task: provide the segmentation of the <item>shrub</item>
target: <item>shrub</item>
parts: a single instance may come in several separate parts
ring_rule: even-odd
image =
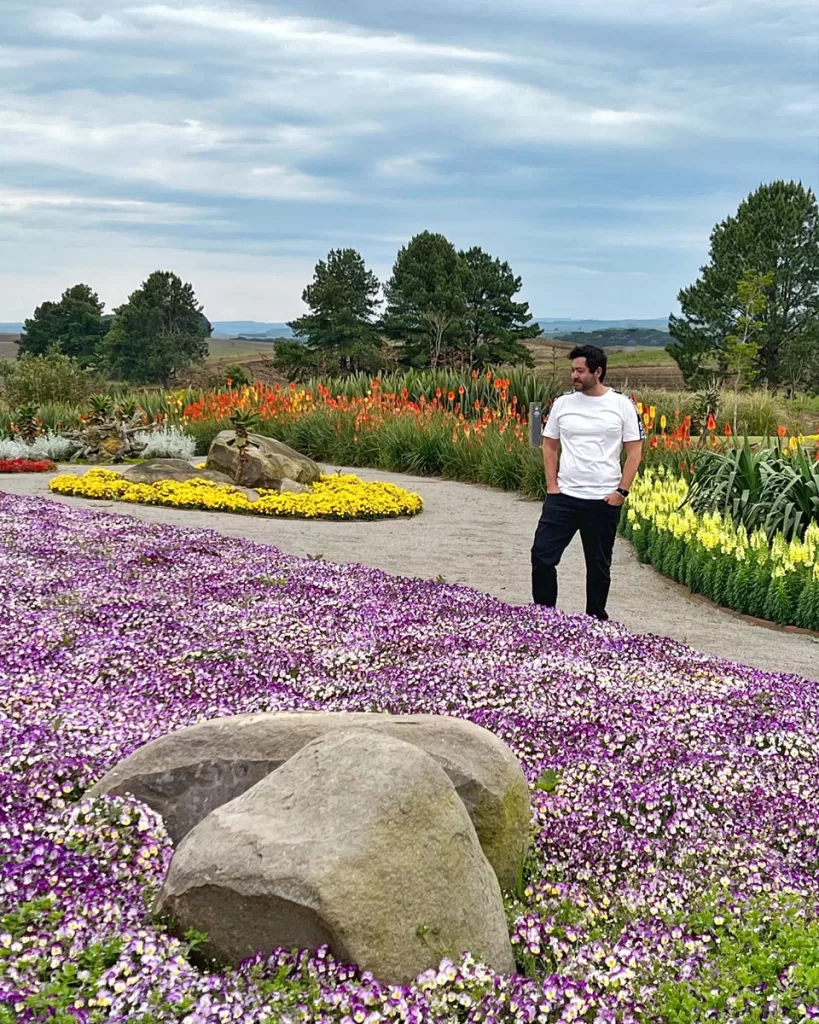
[[[81,367],[76,360],[55,351],[41,355],[23,355],[17,360],[0,363],[0,375],[4,380],[6,401],[12,406],[29,404],[40,405],[48,403],[64,403],[74,405],[83,403],[94,393],[103,390],[103,381],[94,371]]]

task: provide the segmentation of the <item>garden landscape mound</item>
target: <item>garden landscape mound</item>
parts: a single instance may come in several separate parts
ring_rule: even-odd
[[[80,475],[65,473],[54,477],[49,484],[50,491],[64,495],[193,510],[211,511],[290,518],[344,520],[372,520],[413,516],[424,510],[421,496],[390,483],[363,480],[352,474],[322,476],[310,489],[286,479],[280,482],[280,489],[258,491],[219,480],[220,474],[212,471],[207,478],[195,472],[166,475],[144,472],[140,465],[134,475],[97,468]],[[136,482],[157,476],[154,482]]]
[[[0,1022],[25,1024],[42,1019],[157,1022],[384,1021],[431,1024],[444,1020],[523,1022],[800,1021],[816,1019],[819,960],[819,693],[814,683],[719,661],[664,638],[633,635],[620,626],[533,607],[516,608],[463,588],[286,556],[276,550],[204,531],[181,530],[39,500],[0,495],[0,595],[10,624],[0,638]],[[394,987],[334,958],[326,949],[258,955],[236,967],[217,969],[196,959],[202,936],[175,937],[151,915],[174,850],[158,813],[133,797],[81,797],[121,760],[169,732],[223,716],[294,711],[366,712],[445,715],[483,726],[508,745],[523,766],[532,801],[530,858],[504,903],[518,973],[497,973],[472,956],[450,958],[406,984]]]

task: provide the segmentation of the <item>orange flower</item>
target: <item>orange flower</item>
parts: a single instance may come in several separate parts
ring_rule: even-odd
[[[460,384],[458,390],[459,394],[462,395],[465,393],[465,388],[463,384]]]
[[[733,432],[730,423],[726,423],[725,426],[724,432],[726,437],[731,437]]]
[[[716,421],[713,413],[709,413],[708,415],[706,427],[707,427],[707,430],[712,431],[716,429]]]
[[[471,376],[473,380],[477,379],[478,375],[478,371],[473,369],[471,373]]]
[[[455,397],[455,393],[453,391],[449,391],[448,395],[448,399],[450,402],[454,401]]]
[[[435,398],[440,398],[442,394],[442,392],[441,388],[437,388],[435,394]]]
[[[787,430],[784,425],[780,425],[777,430],[778,436],[781,438],[785,438],[787,435]]]

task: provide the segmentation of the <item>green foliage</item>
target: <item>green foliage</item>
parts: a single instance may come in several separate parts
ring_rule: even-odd
[[[221,376],[225,385],[230,387],[237,388],[247,387],[253,383],[244,366],[240,364],[231,364],[222,371]]]
[[[47,301],[36,308],[32,317],[26,320],[19,345],[19,355],[42,355],[53,349],[76,360],[83,366],[96,361],[98,347],[107,329],[102,313],[103,306],[96,293],[86,284],[77,284],[66,290],[58,302]]]
[[[463,285],[466,307],[461,322],[461,328],[454,342],[453,363],[459,354],[463,367],[482,369],[488,365],[511,364],[534,365],[534,360],[528,348],[520,343],[520,339],[535,337],[540,334],[539,324],[532,323],[528,303],[513,300],[522,288],[521,278],[514,274],[509,264],[493,258],[478,246],[458,253],[463,265]]]
[[[383,342],[375,324],[380,284],[376,276],[366,268],[363,258],[355,249],[333,249],[325,260],[316,263],[313,281],[305,289],[301,297],[311,312],[287,324],[296,336],[306,338],[306,345],[321,372],[355,372],[361,369],[371,372],[381,365],[380,350]],[[290,346],[276,349],[278,358],[293,351]]]
[[[275,341],[273,347],[273,364],[276,370],[289,381],[303,383],[321,374],[323,366],[321,353],[313,350],[302,342],[286,339]]]
[[[399,250],[390,279],[385,286],[386,308],[383,324],[388,336],[401,340],[404,360],[413,366],[428,365],[435,369],[443,359],[445,334],[457,326],[466,312],[465,283],[465,267],[453,244],[441,234],[422,232]]]
[[[652,1019],[670,1024],[704,1024],[711,1021],[741,1021],[745,1024],[761,1024],[766,1021],[806,1020],[804,1008],[815,1003],[819,984],[819,923],[797,906],[769,906],[760,898],[745,906],[716,915],[713,910],[702,912],[699,928],[695,928],[696,918],[688,925],[689,931],[713,936],[712,953],[686,978],[663,979],[657,987]]]
[[[670,316],[669,332],[673,340],[667,349],[679,365],[688,386],[695,385],[714,365],[723,370],[726,364],[726,338],[742,334],[741,320],[748,315],[739,288],[749,272],[759,281],[769,282],[763,288],[765,303],[754,316],[754,333],[758,351],[755,368],[760,378],[773,385],[782,382],[782,357],[791,345],[801,346],[804,335],[814,336],[819,318],[819,209],[812,191],[795,182],[778,181],[760,187],[739,206],[737,214],[716,225],[711,235],[710,258],[696,283],[678,293],[682,317]]]
[[[14,412],[11,432],[27,444],[33,443],[42,432],[42,423],[37,414],[38,410],[36,405],[29,403],[22,406]]]
[[[204,361],[208,351],[207,342],[211,329],[195,296],[192,286],[170,272],[155,271],[129,298],[127,303],[116,310],[116,318],[103,343],[103,352],[109,372],[118,379],[134,382],[170,384],[177,373],[193,363]]]
[[[795,624],[803,628],[819,631],[819,579],[813,576],[802,591],[798,599],[795,617]]]
[[[728,446],[721,450],[703,449],[692,455],[696,472],[687,498],[695,512],[719,511],[730,516],[735,523],[744,525],[749,532],[761,527],[769,538],[780,532],[788,539],[802,537],[811,519],[819,519],[819,464],[802,450],[792,453],[772,447],[763,447],[753,450],[746,439],[740,446]]]
[[[52,348],[42,355],[23,354],[17,361],[0,362],[0,375],[4,383],[6,401],[12,406],[33,403],[39,405],[55,402],[79,405],[84,403],[93,392],[103,389],[103,380],[91,369],[82,367],[77,360]]]
[[[773,285],[774,277],[773,273],[760,274],[754,271],[746,270],[737,287],[737,302],[740,312],[734,333],[728,335],[725,340],[725,360],[728,371],[734,375],[734,410],[733,433],[737,434],[738,404],[737,397],[741,388],[750,379],[759,356],[761,345],[761,333],[764,328],[764,317],[767,307],[767,295]]]

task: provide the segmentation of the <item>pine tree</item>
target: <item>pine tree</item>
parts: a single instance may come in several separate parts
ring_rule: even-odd
[[[688,385],[698,385],[714,356],[723,365],[726,339],[735,335],[743,311],[738,288],[747,272],[771,276],[771,282],[765,290],[764,311],[757,335],[759,346],[756,368],[759,377],[774,385],[782,381],[780,363],[784,351],[806,334],[814,335],[819,317],[819,210],[814,193],[799,183],[778,181],[758,187],[739,207],[736,214],[717,225],[712,231],[709,261],[694,284],[678,293],[682,316],[669,318],[669,332],[673,340],[667,349],[681,368]]]
[[[373,372],[379,368],[382,341],[375,324],[380,284],[375,275],[367,269],[362,256],[354,249],[331,250],[326,261],[322,260],[316,264],[313,281],[303,290],[302,299],[311,312],[287,324],[296,336],[306,338],[306,347],[313,357],[312,361],[323,372]],[[279,363],[290,350],[282,347],[277,354]]]

